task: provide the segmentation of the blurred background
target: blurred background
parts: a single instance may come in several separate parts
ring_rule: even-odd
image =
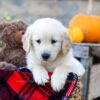
[[[59,20],[67,27],[72,17],[77,14],[82,13],[87,13],[89,0],[0,0],[0,23],[5,22],[5,21],[8,22],[12,21],[21,20],[29,24],[33,23],[36,19],[46,17],[50,17],[55,18]],[[100,100],[100,81],[99,77],[100,73],[100,59],[98,64],[94,64],[91,70],[90,81],[89,99],[90,100]],[[92,11],[92,15],[96,15],[100,16],[100,0],[93,0]],[[94,58],[95,60],[96,63],[96,58]],[[99,55],[100,57],[100,54],[98,54]],[[100,49],[99,50],[100,52]]]
[[[72,17],[73,16],[78,13],[85,13],[87,12],[88,0],[0,0],[0,21],[2,21],[2,18],[6,16],[6,15],[10,15],[12,19],[12,20],[21,19],[27,22],[27,23],[31,23],[35,20],[39,18],[46,17],[51,17],[56,18],[62,22],[63,22],[67,27],[68,23]],[[93,5],[93,12],[91,13],[98,15],[100,15],[100,2],[99,2],[100,0],[94,0]]]

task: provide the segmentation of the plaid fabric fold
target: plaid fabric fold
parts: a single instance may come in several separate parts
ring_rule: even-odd
[[[66,83],[64,89],[59,92],[59,93],[52,90],[51,85],[50,87],[50,83],[48,83],[44,86],[40,86],[35,83],[33,78],[32,75],[32,74],[28,69],[24,68],[24,70],[19,70],[11,71],[0,70],[0,100],[67,100],[68,98],[69,97],[76,86],[77,80],[77,75],[73,73],[70,73],[68,79],[67,78]],[[52,73],[48,73],[50,77],[52,74]]]

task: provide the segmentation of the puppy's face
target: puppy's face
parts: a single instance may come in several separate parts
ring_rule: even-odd
[[[55,33],[56,34],[52,33],[49,33],[51,32],[45,33],[46,32],[39,34],[37,33],[33,35],[35,36],[32,36],[32,44],[34,48],[34,52],[35,52],[37,58],[41,61],[47,61],[45,62],[50,61],[51,61],[55,60],[58,54],[60,53],[62,45],[62,37],[59,33],[59,35]]]
[[[28,27],[28,29],[27,29],[22,41],[23,41],[23,48],[24,48],[26,52],[30,52],[30,50],[34,52],[35,56],[39,59],[37,60],[44,61],[54,61],[56,59],[60,52],[61,52],[65,55],[67,53],[71,46],[71,42],[70,38],[66,32],[66,28],[58,21],[54,19],[46,18],[38,20],[35,23]]]

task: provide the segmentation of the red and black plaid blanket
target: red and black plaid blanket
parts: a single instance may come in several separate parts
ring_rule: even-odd
[[[28,69],[24,68],[19,69],[14,71],[4,70],[0,70],[0,100],[68,100],[68,96],[69,97],[76,86],[77,80],[77,75],[73,73],[69,73],[69,76],[67,80],[66,79],[66,83],[64,89],[59,92],[54,92],[51,87],[50,84],[51,83],[48,83],[44,86],[39,86],[35,83],[31,73]],[[52,73],[48,73],[50,77],[52,74]]]

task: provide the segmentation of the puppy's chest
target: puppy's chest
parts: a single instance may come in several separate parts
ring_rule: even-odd
[[[47,69],[48,72],[53,72],[57,67],[62,66],[62,63],[58,62],[54,62],[50,63],[43,66]]]
[[[44,67],[46,68],[48,72],[52,72],[58,67],[62,65],[60,64],[51,64],[47,66]]]
[[[56,68],[56,66],[48,66],[44,67],[46,68],[48,72],[53,72]]]

